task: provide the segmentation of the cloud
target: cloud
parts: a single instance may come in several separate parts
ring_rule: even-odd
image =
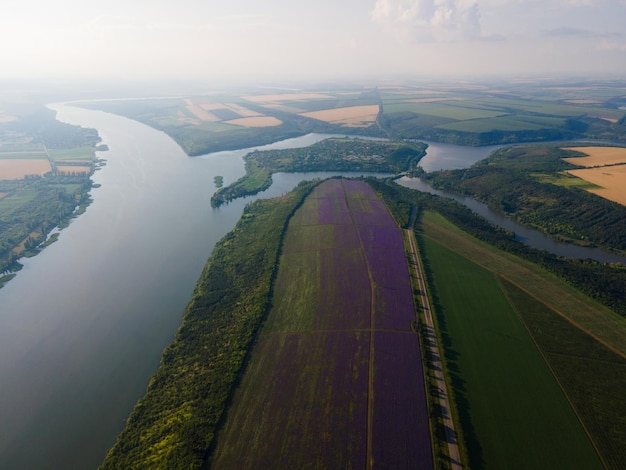
[[[384,30],[403,39],[410,39],[422,42],[455,42],[480,39],[481,35],[480,16],[478,3],[474,0],[377,0],[371,15],[372,20],[382,26]]]

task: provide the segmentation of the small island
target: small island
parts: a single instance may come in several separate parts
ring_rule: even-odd
[[[414,169],[419,161],[425,154],[427,145],[423,143],[414,143],[346,138],[330,138],[304,148],[258,151],[251,152],[244,157],[246,171],[246,175],[230,185],[217,191],[211,198],[211,206],[216,207],[237,198],[255,194],[271,186],[273,172],[286,172],[338,171],[347,172],[372,172],[396,174]]]

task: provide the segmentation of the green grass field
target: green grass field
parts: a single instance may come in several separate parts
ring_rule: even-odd
[[[440,331],[444,341],[446,359],[470,458],[472,468],[588,468],[602,468],[600,461],[571,407],[504,293],[497,279],[492,273],[426,237],[424,250],[432,285]]]
[[[493,118],[507,114],[507,112],[486,110],[478,108],[470,108],[463,106],[457,106],[456,102],[449,102],[423,103],[395,103],[389,104],[383,103],[384,113],[409,112],[428,115],[457,120],[461,120],[488,118]]]
[[[36,190],[23,190],[25,191],[20,191],[12,195],[0,199],[0,211],[5,217],[10,215],[14,211],[20,208],[37,197],[38,193]]]
[[[519,120],[512,116],[501,117],[480,119],[476,119],[447,123],[435,127],[442,129],[455,131],[476,133],[487,132],[494,130],[511,131],[538,130],[546,127],[526,121]]]
[[[626,404],[622,395],[626,387],[626,359],[605,347],[596,340],[579,329],[541,302],[510,282],[502,280],[502,285],[509,299],[527,327],[530,333],[591,435],[608,468],[619,469],[626,459]]]
[[[539,174],[533,174],[532,176],[542,183],[549,183],[569,188],[576,187],[585,190],[597,189],[601,187],[577,177],[565,173],[547,174]]]
[[[55,161],[66,160],[89,160],[93,159],[95,154],[93,147],[78,147],[80,148],[66,149],[49,149],[48,152],[51,159]]]
[[[504,276],[519,285],[523,285],[530,294],[539,298],[551,308],[565,316],[584,330],[601,339],[608,347],[626,356],[626,319],[620,316],[589,298],[571,286],[561,281],[555,276],[533,264],[510,254],[499,251],[487,244],[473,239],[438,214],[427,212],[421,220],[425,230],[442,244],[494,273]]]
[[[522,111],[524,112],[541,114],[553,116],[572,117],[597,112],[600,110],[612,117],[619,118],[624,114],[617,110],[611,110],[603,107],[586,105],[582,106],[578,105],[561,103],[552,101],[535,99],[515,99],[499,97],[492,97],[486,96],[477,102],[481,105],[489,105],[495,108],[505,110],[510,110],[516,112]]]

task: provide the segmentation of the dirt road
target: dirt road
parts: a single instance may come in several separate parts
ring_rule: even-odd
[[[443,372],[442,363],[431,310],[426,289],[422,265],[416,245],[415,237],[412,230],[406,230],[410,245],[415,273],[418,280],[421,299],[420,302],[424,311],[426,322],[426,336],[424,339],[424,345],[430,356],[438,389],[438,399],[439,405],[442,411],[442,417],[445,430],[448,449],[448,454],[450,458],[450,465],[453,470],[459,470],[463,468],[460,457],[460,454],[453,422],[450,411],[451,411],[446,384]]]

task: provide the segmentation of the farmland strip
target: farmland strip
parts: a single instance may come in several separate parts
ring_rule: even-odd
[[[411,321],[415,316],[402,238],[398,227],[384,205],[363,181],[329,180],[319,185],[291,219],[285,238],[272,300],[273,305],[250,358],[248,368],[235,395],[211,462],[217,468],[434,468],[418,337],[411,329]],[[402,264],[397,264],[397,253],[401,254]],[[389,312],[400,315],[397,322]],[[386,263],[395,264],[389,270]]]
[[[369,327],[370,331],[369,362],[368,377],[367,422],[367,443],[366,462],[367,468],[373,468],[374,464],[373,449],[373,431],[374,415],[373,416],[374,403],[374,333],[376,305],[375,295],[376,289],[371,269],[368,262],[367,257],[365,259],[370,286],[370,323]],[[343,193],[345,202],[352,225],[355,225],[353,212],[349,209],[349,205],[346,192],[345,184],[342,182]],[[361,231],[357,229],[357,233],[362,253],[365,252]]]

